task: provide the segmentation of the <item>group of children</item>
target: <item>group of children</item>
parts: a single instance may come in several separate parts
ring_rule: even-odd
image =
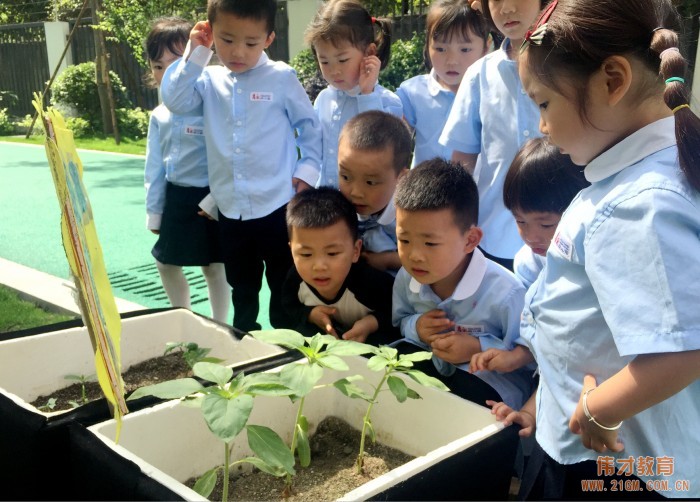
[[[580,480],[605,478],[596,461],[598,451],[615,458],[675,458],[671,480],[689,480],[689,491],[675,495],[700,495],[694,453],[700,445],[700,433],[679,426],[700,418],[700,313],[695,304],[700,294],[700,210],[700,120],[691,112],[684,77],[686,64],[678,49],[677,16],[670,0],[483,0],[480,14],[465,0],[435,0],[427,14],[425,59],[431,73],[407,79],[394,94],[377,83],[379,71],[389,62],[391,22],[372,17],[358,0],[327,0],[307,29],[307,38],[328,86],[312,105],[289,65],[269,60],[264,51],[274,41],[275,0],[209,0],[207,18],[192,28],[176,19],[159,20],[147,40],[148,55],[165,104],[154,110],[149,131],[146,177],[149,229],[160,234],[153,253],[172,305],[189,306],[181,266],[201,265],[208,282],[214,317],[227,322],[228,302],[222,302],[222,291],[232,291],[235,328],[257,330],[258,297],[264,273],[270,288],[270,324],[312,335],[319,332],[377,345],[404,339],[433,352],[436,371],[446,377],[459,370],[474,374],[496,391],[489,404],[499,420],[522,425],[521,435],[535,434],[536,444],[523,479],[522,497],[563,498],[586,496]],[[666,472],[641,469],[633,473],[647,482],[670,477]],[[505,37],[499,49],[491,52],[490,25]],[[641,497],[657,496],[658,485],[642,485]],[[214,45],[220,65],[208,65]]]

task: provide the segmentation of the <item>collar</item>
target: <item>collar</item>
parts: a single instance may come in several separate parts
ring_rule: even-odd
[[[393,195],[385,209],[381,212],[378,218],[378,223],[381,225],[388,225],[392,223],[396,220],[396,211],[393,199]]]
[[[232,76],[237,76],[248,72],[266,64],[269,60],[269,58],[267,54],[263,51],[258,61],[255,66],[244,72],[238,73],[236,73],[231,71],[228,73]]]
[[[676,145],[675,126],[675,118],[671,116],[653,122],[638,130],[595,158],[585,167],[584,172],[586,179],[590,182],[597,182],[609,177],[638,162],[656,152]]]
[[[475,294],[482,282],[484,278],[488,264],[487,260],[479,248],[475,248],[472,254],[471,260],[465,273],[457,285],[451,297],[452,300],[463,300]],[[409,283],[410,290],[414,293],[420,293],[423,287],[429,288],[429,285],[422,285],[416,279],[412,277]]]
[[[352,97],[355,97],[359,95],[361,91],[359,84],[352,88],[352,89],[345,91],[341,90],[330,84],[327,86],[333,89],[338,93],[341,94],[346,94]]]
[[[446,89],[438,82],[436,74],[434,68],[432,68],[428,77],[428,82],[427,86],[429,95],[433,97],[437,96],[441,93],[449,93],[453,95],[456,94],[448,89]]]

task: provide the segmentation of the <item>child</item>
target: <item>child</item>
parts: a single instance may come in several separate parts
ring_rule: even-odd
[[[353,116],[368,110],[381,110],[402,117],[401,102],[397,96],[377,83],[379,72],[389,63],[391,44],[391,21],[387,19],[377,19],[372,17],[358,0],[330,0],[322,5],[306,31],[305,38],[316,58],[323,76],[330,86],[320,93],[314,103],[323,131],[322,170],[317,186],[329,186],[338,187],[338,142],[342,127]]]
[[[184,113],[202,106],[204,119],[211,191],[218,210],[208,209],[209,214],[218,214],[227,279],[233,290],[234,326],[245,331],[258,329],[258,296],[264,270],[271,293],[269,315],[273,327],[286,325],[280,300],[281,286],[292,263],[286,236],[285,207],[293,193],[315,185],[320,167],[321,130],[312,106],[293,70],[284,63],[270,61],[264,51],[274,39],[275,0],[209,0],[208,21],[197,23],[190,35],[190,50],[165,74],[162,92],[165,104],[176,113]],[[213,42],[222,65],[205,67],[213,53],[210,49]]]
[[[354,206],[359,219],[360,233],[364,250],[363,256],[371,266],[395,276],[401,265],[398,255],[396,236],[396,215],[393,203],[393,197],[398,179],[407,171],[410,158],[411,138],[405,123],[399,118],[381,111],[368,111],[355,116],[344,126],[340,137],[338,151],[338,162],[340,191]]]
[[[147,228],[159,237],[152,250],[163,285],[172,306],[191,308],[189,285],[181,267],[200,265],[207,284],[213,319],[228,323],[229,293],[223,263],[217,263],[220,259],[217,223],[198,215],[198,202],[209,193],[207,162],[204,138],[204,126],[200,109],[184,115],[174,115],[162,104],[153,110],[150,119],[147,142],[145,177],[147,216]],[[188,40],[192,25],[182,18],[159,18],[154,22],[145,44],[150,68],[156,86],[160,86],[165,71],[170,64],[180,57]]]
[[[523,481],[523,496],[535,498],[581,498],[583,480],[604,479],[609,489],[610,474],[620,467],[618,478],[636,487],[630,473],[642,479],[637,497],[663,496],[700,497],[697,454],[700,449],[700,434],[694,426],[700,418],[700,259],[700,162],[700,121],[689,108],[689,92],[684,80],[687,64],[679,52],[678,17],[670,0],[591,0],[558,0],[545,14],[526,44],[519,66],[524,87],[541,110],[541,131],[579,166],[592,184],[578,195],[563,215],[548,253],[542,275],[529,291],[523,316],[523,335],[531,345],[541,371],[536,400],[531,399],[519,413],[494,404],[494,412],[508,422],[520,422],[526,435],[536,426],[537,446]],[[605,497],[633,494],[607,491]]]
[[[400,327],[403,336],[434,352],[433,361],[441,374],[446,375],[455,370],[450,364],[463,365],[466,370],[473,354],[493,347],[510,350],[519,336],[519,325],[524,293],[524,288],[513,274],[486,258],[477,247],[482,238],[482,230],[475,225],[478,218],[478,191],[472,177],[458,164],[437,158],[423,163],[407,173],[399,182],[395,198],[397,217],[398,250],[403,267],[398,273],[393,290],[393,324]],[[489,384],[509,403],[522,402],[529,393],[531,377],[525,370],[505,374],[481,372],[476,375]]]
[[[429,74],[416,76],[403,82],[396,92],[402,102],[404,119],[415,131],[415,145],[412,167],[424,161],[437,157],[451,159],[452,150],[439,144],[439,137],[444,127],[453,104],[457,90],[468,67],[488,52],[489,31],[483,16],[470,8],[466,0],[437,0],[432,3],[426,19],[426,36],[424,52],[425,65],[430,70]]]
[[[331,334],[344,339],[375,344],[386,344],[398,338],[391,324],[391,292],[393,280],[390,276],[374,269],[360,259],[361,242],[359,238],[356,214],[352,204],[337,190],[328,186],[296,194],[287,207],[287,221],[294,266],[289,273],[283,289],[283,304],[294,323],[290,327],[309,337],[319,332]]]
[[[544,0],[491,0],[482,2],[484,17],[506,36],[499,49],[476,62],[469,68],[457,93],[455,101],[439,141],[453,152],[452,159],[461,163],[476,177],[480,198],[480,225],[485,230],[481,247],[489,258],[512,270],[514,256],[523,245],[511,214],[503,205],[503,179],[513,159],[524,142],[538,135],[538,110],[523,90],[517,71],[517,59],[518,51],[527,31],[537,16]]]

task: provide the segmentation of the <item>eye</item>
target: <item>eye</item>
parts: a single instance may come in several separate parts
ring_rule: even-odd
[[[462,48],[461,51],[463,53],[468,53],[472,51],[474,49],[470,48]]]
[[[231,44],[232,43],[232,39],[221,38],[222,41],[227,44]]]
[[[434,247],[439,245],[439,243],[431,242],[427,242],[426,241],[425,246],[430,247]]]
[[[434,47],[434,50],[439,53],[442,53],[446,51],[446,49],[442,47]]]
[[[540,109],[545,110],[546,110],[548,106],[548,102],[543,102],[538,105]]]
[[[350,179],[348,175],[346,174],[340,174],[340,179],[346,182],[349,182]]]
[[[375,180],[367,180],[366,183],[369,186],[376,186],[380,184],[380,182]]]
[[[410,242],[406,239],[398,239],[398,242],[405,245],[409,243]]]
[[[303,258],[307,258],[311,257],[311,253],[298,253],[299,256]]]
[[[255,47],[259,44],[258,43],[254,43],[250,42],[245,45],[250,48]]]
[[[345,63],[350,60],[349,59],[349,58],[344,58],[346,59],[341,59],[340,58],[339,63],[343,64],[341,63]]]
[[[336,251],[332,251],[334,252],[328,252],[327,254],[332,257],[336,256],[340,254],[340,252]]]
[[[556,227],[556,224],[541,224],[542,228],[547,229],[551,229]]]

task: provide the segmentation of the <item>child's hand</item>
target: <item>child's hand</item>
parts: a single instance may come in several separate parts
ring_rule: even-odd
[[[583,408],[583,396],[586,391],[597,387],[596,378],[589,374],[584,376],[583,387],[578,404],[569,423],[569,429],[575,434],[580,434],[582,443],[584,447],[602,453],[608,450],[615,452],[619,452],[623,450],[624,446],[618,439],[618,430],[611,431],[600,428],[586,417]],[[591,395],[596,394],[593,392],[588,395],[587,403],[591,415],[596,419],[595,408],[591,409]],[[613,426],[616,424],[603,424],[607,426]]]
[[[364,57],[360,64],[359,86],[361,94],[371,94],[373,91],[378,80],[379,71],[381,67],[381,62],[377,56],[373,55],[369,55]]]
[[[201,210],[196,213],[200,216],[205,217],[208,219],[213,221],[214,219],[210,214],[203,210]]]
[[[446,362],[454,364],[461,364],[470,360],[475,353],[481,350],[480,344],[477,338],[466,333],[452,332],[436,336],[430,344],[433,354]]]
[[[417,321],[416,326],[417,333],[420,339],[425,343],[430,345],[437,335],[446,331],[454,326],[454,322],[448,319],[444,311],[438,309],[434,309],[421,315]]]
[[[536,421],[534,416],[524,409],[519,411],[515,411],[503,402],[498,402],[487,400],[486,402],[487,406],[491,407],[491,413],[495,415],[497,420],[502,422],[506,427],[514,423],[518,424],[522,427],[519,433],[519,437],[530,437],[534,431],[536,425]]]
[[[213,45],[213,34],[209,21],[198,21],[190,32],[191,49],[193,50],[199,45],[209,48]]]
[[[357,342],[364,343],[370,334],[377,330],[379,326],[376,317],[370,314],[355,322],[351,329],[347,331],[342,335],[342,339],[347,340],[352,340]]]
[[[312,188],[309,184],[305,182],[305,181],[298,178],[292,178],[293,187],[295,191],[295,193],[299,193],[305,190]]]
[[[471,8],[480,12],[483,12],[482,6],[482,2],[479,0],[470,0],[470,6]]]
[[[151,232],[156,235],[159,235],[160,231],[159,233],[159,230],[154,229],[150,229]]]
[[[485,351],[474,354],[471,359],[469,372],[473,373],[477,371],[495,371],[503,373],[511,372],[533,361],[534,357],[526,347],[518,345],[510,351],[492,348]]]
[[[335,308],[322,305],[313,308],[309,314],[308,321],[317,326],[326,333],[330,334],[338,338],[338,336],[332,324],[332,317],[336,312]]]

